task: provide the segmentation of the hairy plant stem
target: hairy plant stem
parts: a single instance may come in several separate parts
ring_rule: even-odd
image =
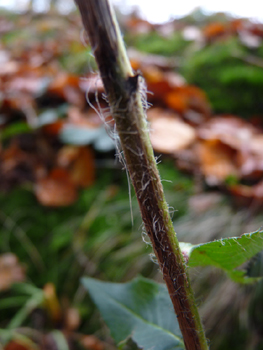
[[[143,85],[143,78],[138,74],[134,73],[129,62],[124,45],[116,19],[108,0],[75,0],[81,14],[83,23],[96,59],[114,120],[126,163],[136,194],[145,228],[151,240],[154,251],[157,258],[173,304],[184,340],[186,350],[204,350],[208,348],[204,332],[188,277],[187,270],[170,217],[149,137],[148,128],[140,91]]]

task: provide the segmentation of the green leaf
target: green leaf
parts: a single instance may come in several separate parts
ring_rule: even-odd
[[[50,334],[52,335],[54,340],[56,344],[56,348],[59,350],[69,350],[69,346],[64,334],[61,331],[57,330],[53,330]]]
[[[13,329],[21,326],[25,320],[31,313],[33,310],[39,307],[43,304],[44,300],[44,295],[43,290],[36,287],[27,283],[17,283],[12,286],[12,289],[17,292],[28,295],[29,297],[27,300],[14,316],[9,323],[7,327],[9,329]]]
[[[4,140],[16,135],[21,134],[28,133],[33,130],[32,129],[26,122],[16,122],[16,123],[6,126],[1,132],[1,139]]]
[[[83,283],[85,287],[89,292],[94,302],[99,309],[106,323],[110,329],[113,337],[117,343],[123,342],[130,338],[140,347],[146,350],[180,350],[184,348],[181,334],[175,313],[165,285],[158,284],[142,277],[138,277],[132,281],[124,284],[103,282],[90,278],[84,278]]]
[[[211,265],[223,269],[227,273],[230,278],[236,282],[245,283],[251,283],[256,281],[260,278],[250,278],[245,276],[245,271],[235,269],[247,261],[262,250],[263,250],[263,230],[259,230],[254,232],[244,234],[239,237],[226,238],[198,245],[192,245],[188,243],[179,243],[182,250],[188,257],[188,266],[190,267]]]
[[[10,297],[2,298],[2,300],[0,300],[0,310],[19,306],[24,305],[27,299],[27,297],[25,296],[13,296],[15,297]]]

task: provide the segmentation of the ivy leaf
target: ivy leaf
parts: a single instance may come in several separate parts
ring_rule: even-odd
[[[165,285],[158,284],[150,280],[140,277],[138,277],[132,281],[127,283],[112,283],[104,282],[91,278],[83,278],[84,287],[88,290],[94,302],[99,309],[114,338],[117,343],[124,342],[130,338],[140,347],[146,350],[180,350],[184,349],[183,341],[175,313]]]
[[[188,243],[180,243],[181,250],[188,258],[188,266],[190,267],[211,265],[222,269],[227,273],[230,278],[236,282],[247,284],[259,280],[259,278],[246,277],[245,271],[235,269],[247,261],[262,250],[263,250],[263,230],[259,230],[251,233],[246,233],[238,237],[226,238],[198,245],[192,245]]]

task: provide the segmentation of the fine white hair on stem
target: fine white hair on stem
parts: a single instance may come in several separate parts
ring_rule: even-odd
[[[160,265],[158,263],[158,259],[157,259],[155,254],[154,253],[150,253],[149,255],[152,262],[155,264]]]
[[[89,97],[92,84],[88,85],[88,88],[86,92],[86,99],[88,104],[95,112],[100,118],[103,122],[108,135],[112,138],[115,143],[116,153],[117,157],[124,168],[126,172],[127,177],[129,198],[132,225],[134,224],[134,220],[132,206],[131,182],[126,164],[125,159],[120,149],[119,137],[116,132],[115,127],[110,126],[113,119],[109,120],[108,121],[108,117],[112,115],[111,111],[119,118],[125,118],[125,114],[127,113],[127,109],[120,108],[121,97],[116,101],[114,106],[110,110],[110,107],[102,108],[100,102],[101,97],[108,105],[108,100],[106,95],[103,92],[100,97],[98,91],[99,79],[101,79],[97,73],[95,80],[95,91],[94,95],[96,106],[92,103]],[[139,77],[139,91],[144,112],[151,106],[147,102],[147,95],[148,91],[143,77]],[[142,150],[138,149],[130,149],[136,156],[141,157],[142,155]],[[148,184],[148,182],[142,184],[142,191],[144,191]],[[128,135],[133,133],[128,130],[124,132]],[[146,119],[147,117],[145,112]]]
[[[88,45],[86,38],[85,37],[85,33],[86,33],[84,28],[82,28],[82,30],[80,32],[80,40],[84,47],[89,47],[89,43]]]
[[[91,84],[87,86],[89,87],[88,88],[86,92],[86,98],[87,102],[90,107],[91,108],[95,111],[102,121],[104,122],[104,119],[98,97],[98,88],[96,88],[95,96],[95,100],[97,104],[98,108],[98,109],[92,104],[89,98],[90,88],[91,88]],[[96,76],[95,87],[96,87],[100,79],[99,75]]]
[[[161,182],[173,183],[172,180],[161,179]]]
[[[126,165],[125,159],[123,153],[120,149],[119,145],[119,141],[116,137],[115,142],[116,140],[115,145],[117,151],[116,155],[119,160],[119,161],[123,166],[126,172],[127,180],[128,184],[129,202],[130,205],[131,221],[133,227],[134,221],[132,205],[132,200],[131,187],[131,183],[129,174],[128,169]]]
[[[120,149],[119,142],[119,138],[117,134],[115,128],[115,124],[113,128],[110,125],[113,119],[106,121],[106,118],[111,115],[110,108],[101,108],[98,92],[98,88],[96,89],[95,94],[95,100],[98,107],[97,109],[92,102],[90,100],[89,96],[91,85],[89,85],[87,90],[86,93],[86,99],[88,104],[97,114],[103,122],[106,130],[108,134],[113,140],[115,142],[115,146],[117,153],[116,152],[117,157],[122,165],[123,165],[126,172],[128,185],[129,201],[130,205],[131,219],[132,225],[134,224],[134,220],[132,206],[131,184],[129,175],[124,156],[123,155]],[[114,109],[117,110],[119,105],[121,101],[121,97],[116,103]],[[98,74],[97,76],[95,86],[98,84],[100,78]],[[104,95],[103,93],[102,97],[108,104],[107,98],[105,94]],[[118,113],[119,113],[123,112],[119,110]]]
[[[161,155],[155,156],[155,161],[157,165],[161,163],[162,159],[161,161],[161,156],[163,155],[159,154]]]
[[[111,115],[109,107],[103,108],[102,108],[99,100],[98,87],[96,89],[95,94],[94,94],[97,107],[97,109],[95,106],[91,101],[89,97],[90,90],[91,86],[91,84],[89,84],[86,93],[86,99],[88,104],[95,112],[100,118],[102,121],[109,136],[115,141],[116,139],[116,133],[110,125],[113,120],[113,118],[109,120],[105,119]],[[97,74],[95,79],[95,87],[98,86],[98,83],[100,79],[99,75]],[[102,96],[104,100],[106,99],[104,94],[104,96]]]
[[[147,246],[150,246],[148,245],[152,246],[152,243],[150,239],[148,234],[147,233],[144,225],[142,225],[142,239],[144,243],[146,243]]]
[[[147,102],[147,93],[151,93],[149,92],[148,92],[146,84],[144,78],[140,76],[139,83],[139,91],[141,98],[142,105],[144,110],[145,111],[151,107],[151,104]]]
[[[169,206],[168,208],[171,220],[173,219],[175,212],[179,211],[173,208],[174,207]]]

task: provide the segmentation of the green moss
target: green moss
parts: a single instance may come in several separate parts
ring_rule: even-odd
[[[173,33],[170,37],[164,37],[159,34],[155,31],[151,32],[146,34],[142,34],[135,36],[126,36],[125,40],[129,45],[133,46],[140,51],[153,54],[157,54],[165,56],[171,56],[185,49],[189,44],[189,42],[184,40],[182,34],[178,32]]]
[[[207,94],[212,106],[216,113],[229,113],[238,114],[242,116],[247,116],[255,114],[263,114],[263,101],[261,97],[263,86],[263,69],[252,65],[246,62],[246,57],[249,53],[248,49],[241,45],[237,38],[232,37],[230,39],[209,45],[187,57],[183,62],[182,71],[189,83],[195,84],[202,88]]]

